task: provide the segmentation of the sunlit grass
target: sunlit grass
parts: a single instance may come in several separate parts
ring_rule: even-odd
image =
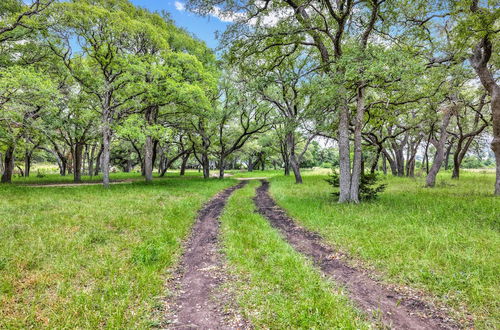
[[[39,188],[4,185],[0,187],[0,328],[146,328],[158,321],[153,312],[155,308],[161,305],[161,297],[165,295],[164,282],[168,269],[175,264],[180,254],[180,244],[187,234],[201,205],[220,190],[235,183],[234,181],[204,180],[194,177],[182,178],[170,177],[152,184],[136,183],[112,186],[108,191],[99,186],[88,186],[69,188]]]
[[[500,318],[499,302],[500,298],[500,199],[492,196],[494,175],[487,173],[463,173],[459,181],[451,180],[449,172],[439,175],[437,187],[433,189],[425,188],[423,178],[414,179],[387,177],[388,188],[377,201],[360,205],[339,205],[330,194],[332,189],[324,180],[327,176],[305,173],[304,185],[295,185],[292,178],[274,177],[271,182],[271,192],[276,201],[304,226],[321,233],[323,237],[333,245],[381,271],[387,280],[401,283],[430,292],[459,312],[463,304],[476,318],[478,327],[498,327]]]
[[[354,309],[349,301],[338,288],[334,288],[331,282],[326,281],[306,258],[294,251],[268,223],[265,219],[255,212],[255,207],[252,200],[258,182],[253,181],[243,189],[235,192],[229,201],[221,219],[224,246],[230,270],[237,279],[234,290],[245,316],[257,328],[288,329],[357,329],[366,327],[360,316]]]

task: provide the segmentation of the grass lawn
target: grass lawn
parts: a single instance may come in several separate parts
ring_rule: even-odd
[[[306,258],[294,251],[268,223],[265,219],[255,212],[255,207],[251,198],[255,195],[255,188],[261,183],[252,180],[246,187],[235,192],[229,201],[221,218],[223,242],[230,269],[237,280],[232,284],[244,316],[257,328],[284,329],[352,329],[369,328],[340,290],[324,279]]]
[[[327,241],[364,263],[380,271],[387,281],[401,283],[431,293],[460,313],[463,306],[474,316],[478,328],[500,328],[500,199],[492,196],[494,173],[463,173],[459,181],[450,180],[450,172],[439,175],[437,187],[433,189],[423,188],[423,178],[414,179],[387,177],[388,187],[378,201],[359,205],[338,205],[330,194],[333,189],[324,181],[326,174],[317,175],[313,172],[304,172],[304,185],[295,185],[292,177],[275,176],[271,181],[271,193],[279,205],[283,207],[305,227],[320,232]]]
[[[30,177],[25,178],[17,175],[13,176],[13,183],[22,185],[25,184],[48,184],[69,183],[73,183],[73,175],[60,176],[59,174],[45,174],[41,177],[37,176],[36,172],[33,172]],[[118,172],[114,173],[110,173],[110,181],[127,180],[132,180],[140,182],[145,180],[140,172],[131,172],[127,173],[123,172]],[[82,183],[98,183],[102,181],[102,175],[92,176],[82,175]],[[200,177],[201,175],[197,170],[187,170],[185,174],[186,177]],[[180,171],[176,170],[166,172],[165,177],[178,177]],[[161,180],[157,173],[154,173],[153,176]]]
[[[175,264],[180,254],[180,244],[187,234],[200,206],[220,190],[233,184],[233,180],[205,180],[194,177],[181,178],[170,177],[157,181],[153,184],[138,183],[113,185],[108,191],[99,186],[88,186],[65,188],[24,187],[13,185],[0,185],[0,328],[146,328],[158,321],[153,311],[161,305],[161,297],[165,295],[164,282],[168,268]],[[128,176],[120,174],[115,177]]]

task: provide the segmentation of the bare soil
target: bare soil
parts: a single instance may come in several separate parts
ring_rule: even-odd
[[[229,197],[235,190],[244,187],[245,181],[240,183],[221,192],[206,204],[200,211],[190,237],[186,244],[180,265],[169,286],[173,292],[173,297],[169,297],[170,305],[167,300],[167,315],[168,323],[165,327],[171,329],[242,329],[250,327],[238,313],[230,293],[222,286],[227,280],[227,274],[224,270],[224,263],[218,242],[219,226],[218,220]]]
[[[278,229],[284,237],[296,250],[312,259],[316,266],[320,268],[322,272],[345,287],[354,303],[362,310],[375,322],[381,322],[385,326],[396,329],[456,329],[460,327],[441,311],[419,297],[409,297],[390,287],[371,278],[366,270],[356,269],[347,264],[345,260],[338,259],[339,253],[326,244],[318,234],[305,229],[297,225],[294,220],[287,216],[286,212],[277,205],[268,193],[270,183],[262,180],[262,184],[258,189],[254,200],[259,212],[269,220],[272,226]]]

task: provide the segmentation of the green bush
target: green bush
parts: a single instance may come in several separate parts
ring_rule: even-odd
[[[383,184],[377,185],[379,178],[376,173],[370,174],[363,173],[361,177],[359,196],[361,201],[365,201],[374,200],[378,198],[379,193],[384,191],[387,185]],[[330,176],[326,181],[335,188],[340,188],[340,177],[339,173],[335,170],[333,170]],[[338,191],[332,193],[332,195],[338,198],[340,194]]]

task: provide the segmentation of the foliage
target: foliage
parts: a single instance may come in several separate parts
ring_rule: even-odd
[[[360,185],[359,189],[360,189],[359,193],[361,201],[368,201],[377,199],[382,192],[387,188],[387,184],[381,184],[376,186],[379,180],[379,177],[377,173],[363,173],[361,178]],[[340,178],[338,172],[334,169],[326,181],[335,188],[338,188],[340,185]],[[336,192],[333,192],[332,195],[338,197],[340,193]]]

